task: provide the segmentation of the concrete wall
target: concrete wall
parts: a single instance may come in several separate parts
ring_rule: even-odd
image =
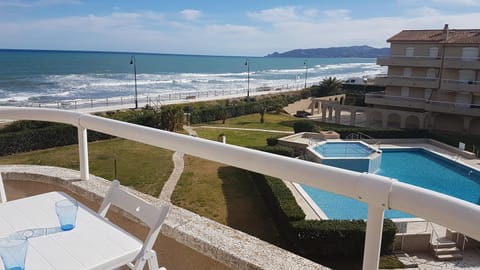
[[[405,252],[426,252],[430,250],[430,240],[431,234],[427,232],[423,233],[417,233],[413,234],[405,233],[397,233],[394,240],[393,246],[395,250],[401,250]]]

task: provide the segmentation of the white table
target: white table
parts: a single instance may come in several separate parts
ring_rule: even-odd
[[[132,261],[140,251],[143,243],[138,239],[109,222],[79,203],[76,226],[73,230],[56,233],[29,239],[29,244],[25,266],[27,270],[67,269],[71,270],[78,269],[113,269]],[[35,228],[58,227],[59,223],[55,211],[54,202],[71,197],[61,192],[51,192],[43,194],[11,201],[0,205],[0,237],[5,237],[16,231]],[[0,262],[0,269],[3,270],[3,266]]]

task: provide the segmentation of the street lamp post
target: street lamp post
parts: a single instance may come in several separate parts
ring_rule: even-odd
[[[250,79],[249,74],[249,60],[247,59],[245,63],[245,66],[247,66],[247,102],[251,101],[250,100],[249,95],[249,83]]]
[[[131,65],[133,64],[134,70],[135,89],[134,99],[135,101],[135,109],[139,108],[138,107],[137,89],[137,85],[136,70],[136,61],[135,56],[131,56],[130,66]]]
[[[304,62],[305,72],[305,83],[304,87],[306,90],[307,86],[307,79],[308,65],[307,61]]]

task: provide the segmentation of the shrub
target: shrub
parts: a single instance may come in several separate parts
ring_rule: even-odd
[[[27,129],[17,132],[15,132],[0,134],[0,156],[10,155],[11,154],[25,152],[42,149],[79,143],[78,142],[78,137],[77,128],[73,126],[60,124],[55,124],[47,123],[51,125],[44,128],[34,129]],[[112,136],[92,131],[88,131],[88,141],[93,141],[112,138]]]
[[[292,148],[285,146],[281,146],[277,145],[275,146],[261,146],[253,147],[253,149],[254,149],[275,154],[290,157],[294,157],[295,152],[294,151]]]
[[[170,131],[176,131],[181,129],[182,128],[184,119],[184,114],[182,106],[173,105],[169,106],[163,106],[160,112],[160,127],[163,129]]]
[[[294,123],[293,128],[295,133],[306,132],[318,132],[318,128],[313,121],[306,120],[302,120]]]
[[[328,256],[350,256],[361,257],[363,253],[364,249],[366,222],[362,220],[304,220],[292,222],[292,236],[296,238],[294,243],[302,255],[312,259]],[[381,248],[383,254],[391,252],[394,237],[396,233],[396,225],[390,220],[386,219],[384,223]]]
[[[268,147],[269,146],[274,146],[278,144],[278,138],[276,137],[270,137],[266,139]]]
[[[269,206],[273,213],[273,215],[277,222],[284,230],[289,227],[288,222],[291,221],[297,221],[305,219],[305,214],[296,201],[293,195],[286,185],[284,184],[282,180],[272,177],[252,172],[249,172],[251,176],[258,188],[261,194]]]

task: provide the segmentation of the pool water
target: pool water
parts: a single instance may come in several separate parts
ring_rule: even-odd
[[[328,142],[318,146],[314,148],[315,151],[325,157],[368,157],[371,153],[375,151],[375,150],[361,143],[357,142]]]
[[[471,202],[476,204],[480,204],[480,172],[474,170],[425,150],[415,148],[413,149],[383,149],[381,165],[380,169],[376,174],[394,178],[402,182],[407,183],[442,193]],[[313,200],[314,200],[330,219],[365,219],[367,216],[367,206],[366,204],[350,198],[301,185],[302,187]],[[414,216],[395,210],[387,210],[385,213],[385,218],[405,218]]]

